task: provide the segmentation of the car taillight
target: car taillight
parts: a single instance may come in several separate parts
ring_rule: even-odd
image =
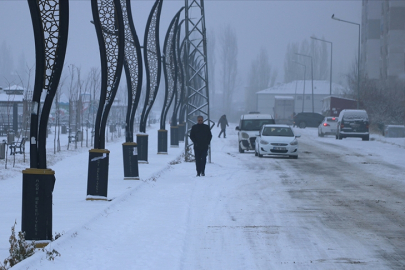
[[[327,123],[324,123],[323,126],[331,126]]]
[[[336,119],[337,118],[333,117],[332,120],[335,121]]]

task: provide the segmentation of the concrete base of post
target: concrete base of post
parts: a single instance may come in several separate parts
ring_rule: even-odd
[[[42,169],[30,168],[23,171],[22,204],[21,232],[25,232],[25,239],[28,240],[48,242],[52,240],[52,195],[55,183],[55,172],[50,169]]]
[[[163,129],[159,130],[158,131],[158,154],[167,154],[168,152],[167,144],[168,138],[168,134],[167,130],[161,130]]]
[[[89,152],[88,175],[87,190],[87,195],[86,200],[107,200],[108,180],[109,155],[110,151],[106,149],[90,149]]]
[[[138,163],[144,164],[148,164],[148,134],[138,134],[136,135],[137,139],[138,157]]]
[[[184,142],[184,138],[185,134],[186,124],[184,123],[182,123],[177,126],[179,126],[179,130],[178,134],[179,142]]]
[[[127,142],[123,143],[123,153],[124,175],[124,180],[139,180],[138,160],[138,156],[137,143],[133,142]]]
[[[169,145],[173,148],[175,148],[179,147],[179,127],[177,126],[171,126],[170,133],[170,139],[171,145]]]

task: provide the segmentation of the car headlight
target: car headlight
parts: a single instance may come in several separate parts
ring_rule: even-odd
[[[260,142],[260,144],[266,145],[270,143],[266,141],[261,139]]]
[[[291,143],[290,141],[290,145],[298,145],[298,142],[295,138]]]
[[[241,136],[242,138],[247,139],[249,138],[249,135],[247,133],[243,132],[242,131]]]

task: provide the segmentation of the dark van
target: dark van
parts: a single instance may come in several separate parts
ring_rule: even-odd
[[[369,141],[369,118],[367,112],[364,110],[342,110],[339,115],[337,127],[336,139],[342,140],[342,138],[353,137],[360,137],[364,141]]]

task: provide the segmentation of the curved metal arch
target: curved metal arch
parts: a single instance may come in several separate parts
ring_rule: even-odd
[[[174,108],[172,118],[172,125],[176,126],[177,125],[178,115],[179,110],[184,99],[184,81],[183,66],[181,54],[180,39],[181,26],[185,21],[186,20],[182,20],[178,25],[178,28],[176,34],[176,41],[175,48],[177,60],[177,74],[176,72],[177,80],[177,87],[175,96],[176,96]]]
[[[125,48],[124,52],[125,56],[124,61],[124,66],[128,90],[128,103],[126,121],[126,142],[133,142],[133,131],[135,114],[139,102],[142,85],[142,77],[143,73],[142,58],[141,48],[139,40],[135,30],[132,14],[130,0],[121,0],[121,2],[123,17],[125,37]]]
[[[46,134],[49,115],[52,104],[60,79],[63,67],[66,51],[68,37],[69,9],[68,1],[58,1],[54,0],[40,1],[28,1],[33,26],[35,41],[36,63],[36,71],[33,95],[33,103],[31,117],[30,142],[30,168],[47,169],[46,158]],[[41,111],[41,103],[40,99],[42,91],[46,91],[47,94]]]
[[[161,74],[161,56],[159,40],[159,31],[160,17],[163,1],[164,0],[156,0],[154,6],[153,6],[149,15],[145,30],[144,43],[143,49],[147,83],[146,84],[146,90],[145,101],[141,116],[140,125],[140,132],[145,133],[146,131],[146,124],[148,115],[151,109],[156,98],[159,87]]]
[[[108,115],[117,91],[122,71],[124,56],[124,27],[121,6],[119,0],[108,1],[102,0],[91,0],[93,18],[99,45],[101,65],[101,86],[100,101],[95,124],[95,128],[94,149],[105,149],[105,131]]]
[[[162,110],[160,122],[160,129],[165,129],[165,122],[167,114],[174,97],[176,91],[177,83],[177,68],[176,53],[175,49],[176,41],[175,43],[180,10],[173,18],[170,24],[165,37],[164,46],[163,68],[165,77],[165,95]]]

